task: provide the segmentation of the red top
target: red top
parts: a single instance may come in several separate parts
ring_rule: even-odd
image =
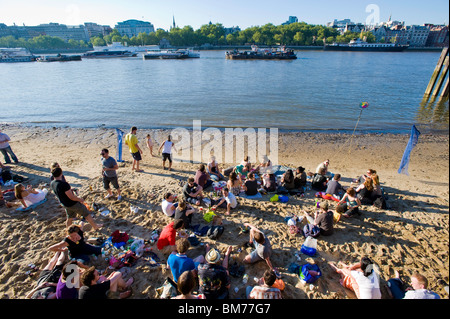
[[[173,228],[174,222],[172,222],[165,226],[161,233],[157,242],[157,248],[160,250],[164,248],[165,246],[170,245],[175,245],[176,241],[176,230]]]

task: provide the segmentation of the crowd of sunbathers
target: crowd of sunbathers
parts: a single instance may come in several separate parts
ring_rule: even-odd
[[[204,253],[192,259],[185,255],[191,245],[184,230],[192,228],[192,216],[204,207],[214,211],[223,209],[225,216],[238,206],[237,197],[258,198],[257,195],[270,193],[302,196],[308,190],[316,191],[315,196],[323,198],[312,216],[305,212],[295,222],[302,220],[318,228],[323,236],[331,236],[336,221],[334,212],[329,209],[328,199],[337,202],[336,213],[347,218],[360,214],[361,205],[374,204],[376,200],[384,197],[377,172],[372,169],[352,181],[352,185],[346,189],[340,184],[341,175],[329,172],[329,159],[319,164],[315,172],[306,172],[302,166],[295,169],[288,168],[275,172],[275,167],[266,156],[259,165],[252,165],[247,157],[238,165],[223,170],[213,156],[207,165],[200,164],[194,176],[188,178],[179,200],[174,194],[166,193],[161,206],[162,213],[173,219],[160,233],[156,242],[157,251],[167,258],[167,265],[172,275],[159,293],[162,298],[191,299],[229,299],[230,273],[233,265],[229,265],[229,259],[233,249],[231,245],[223,252],[206,244]],[[109,266],[103,273],[91,265],[92,256],[101,256],[103,247],[90,243],[85,237],[86,225],[90,225],[94,231],[101,232],[103,225],[94,220],[89,207],[65,179],[62,169],[57,162],[51,165],[50,187],[66,213],[66,236],[58,243],[52,245],[48,248],[54,255],[45,267],[41,270],[34,287],[25,297],[36,299],[88,299],[127,298],[132,295],[133,277],[125,279],[126,274]],[[255,299],[280,299],[285,286],[280,273],[271,261],[272,249],[269,237],[253,225],[245,223],[242,229],[249,234],[248,246],[253,250],[242,260],[247,266],[262,261],[268,266],[260,278],[255,278],[255,286],[248,285],[245,291],[245,297]],[[356,264],[348,265],[330,263],[330,267],[341,276],[341,285],[353,291],[357,297],[363,299],[381,299],[379,276],[376,266],[370,258],[364,256]],[[14,197],[4,198],[11,195],[12,190],[1,192],[0,206],[28,208],[43,202],[48,194],[48,190],[16,183],[13,191]],[[440,298],[437,294],[428,290],[426,277],[415,273],[411,278],[412,291],[401,281],[398,274],[389,281],[390,293],[393,298]],[[117,173],[118,165],[107,149],[101,149],[103,184],[106,193],[105,200],[114,196],[110,185],[116,189],[118,201],[122,199]],[[171,149],[174,145],[170,138],[159,147],[164,149],[163,166],[168,159],[172,168]],[[129,148],[133,158],[133,170],[140,171],[138,163],[141,159],[134,151],[142,153],[141,148]],[[29,274],[35,274],[41,269],[31,264]],[[147,145],[152,153],[153,144],[147,135]],[[209,198],[206,193],[208,189],[214,191],[215,197]],[[131,136],[125,139],[127,146],[135,139]],[[0,167],[4,172],[10,168],[0,163]],[[74,224],[75,219],[83,219],[81,223]],[[134,126],[130,133],[136,134]]]

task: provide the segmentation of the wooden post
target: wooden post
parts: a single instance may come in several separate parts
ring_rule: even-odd
[[[442,52],[435,69],[432,75],[428,85],[425,92],[425,95],[430,95],[432,91],[440,72],[442,68],[442,66],[447,56],[448,52],[448,47],[444,47],[446,48],[443,48]]]
[[[449,93],[449,78],[447,78],[446,82],[440,96],[441,98],[448,97]]]
[[[448,71],[449,63],[449,57],[447,56],[446,55],[444,63],[444,67],[439,78],[439,79],[436,84],[435,88],[432,94],[434,96],[438,96],[438,95],[443,83]]]

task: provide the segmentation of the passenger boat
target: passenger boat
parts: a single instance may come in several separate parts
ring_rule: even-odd
[[[136,57],[137,53],[126,50],[116,50],[102,49],[104,50],[99,50],[89,51],[82,55],[83,58],[115,58],[132,57]]]
[[[229,52],[228,50],[226,53],[226,59],[239,60],[257,59],[270,60],[291,60],[298,59],[293,49],[288,49],[285,47],[263,49],[257,48],[259,47],[253,45],[251,51],[240,51],[236,50]]]
[[[26,62],[31,62],[36,61],[36,56],[32,55],[29,50],[25,48],[0,48],[0,63],[5,63]]]
[[[129,52],[138,53],[145,53],[147,50],[155,48],[159,48],[159,46],[157,45],[136,46],[132,46],[124,45],[120,42],[113,42],[110,44],[105,45],[107,46],[93,46],[94,51],[101,51],[105,49],[113,51],[122,50],[131,51]]]
[[[196,58],[200,58],[200,53],[196,52],[190,49],[180,49],[176,50],[148,50],[146,54],[143,54],[143,60],[158,59],[183,59]]]
[[[40,62],[57,62],[76,61],[80,61],[82,60],[81,55],[63,55],[59,54],[55,56],[42,56],[37,58],[37,61]]]
[[[408,48],[408,45],[402,45],[394,43],[370,43],[363,41],[359,38],[351,40],[348,44],[335,43],[329,44],[324,46],[324,50],[331,51],[356,51],[385,52],[401,52]]]

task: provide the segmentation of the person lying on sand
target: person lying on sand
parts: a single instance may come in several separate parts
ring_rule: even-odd
[[[64,253],[57,251],[53,256],[46,266],[40,273],[34,288],[26,294],[26,299],[56,299],[56,289],[66,257]]]
[[[328,262],[331,268],[341,275],[340,283],[342,286],[355,292],[358,299],[381,299],[381,293],[379,281],[379,276],[377,272],[374,268],[374,264],[370,258],[363,256],[359,262],[350,265],[346,265],[340,262],[339,261],[340,269],[332,262]]]
[[[25,186],[20,183],[19,183],[14,186],[15,194],[16,198],[22,203],[23,208],[26,208],[30,206],[38,203],[44,200],[48,194],[48,190],[46,189],[36,189],[29,185],[25,188]]]

